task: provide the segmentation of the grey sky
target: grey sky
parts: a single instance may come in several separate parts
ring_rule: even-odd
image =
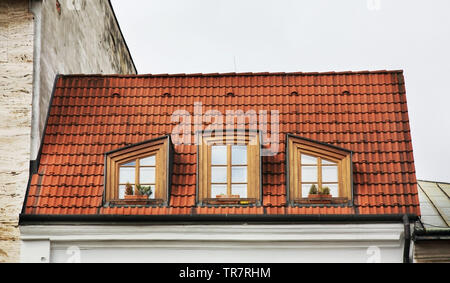
[[[236,72],[346,71],[394,69],[405,70],[407,93],[417,175],[421,179],[450,182],[450,16],[450,1],[442,0],[273,0],[112,0],[120,24],[137,66],[139,73],[183,73]]]

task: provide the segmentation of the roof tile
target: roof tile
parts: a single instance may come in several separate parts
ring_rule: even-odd
[[[108,76],[90,75],[61,76],[57,82],[44,139],[39,172],[32,177],[25,210],[26,214],[124,214],[128,215],[207,214],[386,214],[406,213],[420,214],[414,163],[403,76],[400,71],[376,71],[372,72],[246,74],[143,75],[133,76],[112,75]],[[216,109],[224,113],[227,109],[257,110],[278,110],[280,114],[280,155],[263,158],[263,207],[195,207],[197,158],[195,146],[175,146],[170,207],[102,207],[103,189],[104,155],[108,151],[169,134],[176,124],[170,120],[174,111],[184,109],[193,114],[193,103],[202,101],[204,111]],[[342,147],[353,151],[355,206],[287,207],[285,149],[285,134],[292,134]],[[235,97],[227,96],[227,92],[233,92]]]

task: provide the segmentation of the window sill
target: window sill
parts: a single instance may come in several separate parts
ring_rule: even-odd
[[[250,205],[254,205],[257,203],[257,199],[239,198],[209,198],[211,199],[206,199],[202,202],[207,205],[236,205],[243,206]]]
[[[119,200],[112,200],[109,202],[111,206],[112,205],[118,205],[131,206],[136,205],[134,206],[151,205],[162,205],[164,204],[164,200],[162,199],[148,199],[144,200],[128,199],[121,199]]]
[[[301,205],[313,205],[318,204],[325,205],[329,204],[336,205],[342,205],[349,204],[349,199],[345,197],[338,197],[334,198],[326,199],[304,198],[296,199],[294,200],[294,204]]]

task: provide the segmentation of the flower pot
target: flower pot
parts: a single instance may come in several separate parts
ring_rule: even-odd
[[[144,195],[125,195],[125,200],[148,200],[149,198],[148,196]]]
[[[324,204],[330,204],[332,201],[332,195],[324,195],[319,194],[315,195],[310,195],[308,196],[308,200],[313,203]]]
[[[240,195],[217,195],[216,198],[219,199],[239,199],[240,197]]]

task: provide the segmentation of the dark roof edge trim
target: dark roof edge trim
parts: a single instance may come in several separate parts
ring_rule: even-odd
[[[192,222],[196,223],[215,222],[222,222],[227,223],[231,222],[252,223],[270,223],[274,224],[289,223],[291,224],[305,222],[314,222],[318,223],[331,222],[343,223],[362,222],[377,222],[390,223],[394,222],[403,223],[405,214],[379,215],[228,215],[157,215],[32,215],[20,214],[19,225],[55,224],[68,223],[130,223],[128,224],[137,223],[170,223],[170,224]],[[418,219],[417,215],[406,215],[412,222]]]
[[[152,143],[157,141],[167,139],[169,140],[169,144],[173,146],[172,143],[171,136],[169,135],[165,135],[154,139],[148,140],[134,144],[129,145],[125,147],[119,148],[105,153],[105,155],[109,155],[123,150],[130,149],[137,146],[143,145],[148,143]]]
[[[291,137],[314,143],[322,145],[327,147],[334,148],[334,149],[346,152],[350,154],[353,154],[353,151],[340,147],[326,143],[319,141],[306,138],[292,134],[287,133],[288,140],[290,136]]]

